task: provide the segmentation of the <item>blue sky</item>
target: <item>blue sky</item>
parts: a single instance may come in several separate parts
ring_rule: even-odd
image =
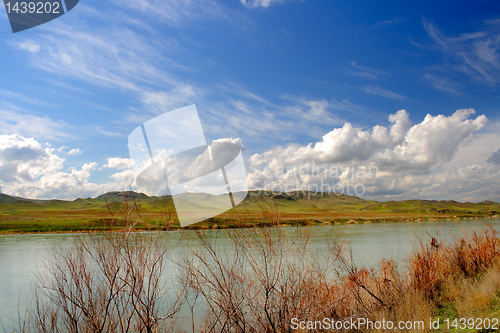
[[[62,17],[38,27],[12,34],[6,13],[0,10],[0,188],[4,193],[34,198],[73,198],[98,195],[105,191],[125,189],[131,183],[128,159],[127,137],[135,127],[161,113],[192,104],[196,104],[208,141],[224,138],[239,139],[244,148],[250,188],[278,188],[317,184],[322,180],[345,185],[349,179],[364,186],[364,197],[382,200],[415,198],[469,200],[500,200],[500,116],[500,2],[494,1],[397,2],[249,0],[245,1],[155,0],[119,0],[107,1],[81,0],[78,6]],[[300,175],[282,172],[314,163],[344,170],[334,177],[316,174]],[[376,166],[379,172],[375,178],[351,173],[346,166],[365,167]]]

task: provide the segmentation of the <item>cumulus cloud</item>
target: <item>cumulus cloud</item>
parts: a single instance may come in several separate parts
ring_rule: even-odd
[[[11,135],[0,135],[0,187],[3,193],[27,198],[48,199],[74,199],[80,197],[96,196],[105,192],[113,190],[120,190],[128,184],[120,181],[125,179],[119,175],[113,175],[114,182],[108,182],[100,184],[90,182],[89,178],[98,167],[98,162],[84,163],[80,169],[74,168],[64,170],[64,159],[57,155],[58,150],[51,148],[49,144],[43,145],[33,138],[26,138],[18,134]]]
[[[7,184],[26,181],[31,181],[38,177],[45,172],[54,172],[62,168],[64,160],[54,154],[52,148],[44,147],[33,138],[24,138],[16,134],[17,135],[0,135],[0,180],[3,184]]]
[[[495,151],[487,161],[488,163],[492,163],[498,165],[500,165],[500,147],[497,151],[496,153]]]
[[[470,119],[475,112],[473,109],[462,109],[449,116],[440,115],[436,116],[427,115],[421,123],[412,125],[407,112],[403,109],[389,116],[390,127],[377,125],[370,129],[355,128],[350,122],[324,135],[321,141],[304,146],[294,145],[276,148],[250,157],[248,180],[250,188],[270,188],[289,191],[309,186],[313,191],[329,185],[325,190],[340,190],[349,185],[362,184],[363,194],[375,196],[379,199],[435,196],[450,197],[449,191],[455,190],[472,191],[475,182],[473,177],[482,174],[480,178],[485,180],[484,186],[492,186],[499,170],[493,166],[471,165],[449,169],[444,167],[453,159],[459,146],[468,138],[486,125],[488,119],[483,115]],[[362,195],[351,188],[351,194]],[[339,187],[333,189],[334,184]]]
[[[149,157],[146,154],[146,160],[140,161],[137,159],[132,160],[115,158],[109,159],[105,167],[112,167],[125,169],[125,167],[133,168],[134,172],[129,169],[113,175],[112,178],[123,181],[128,180],[136,186],[140,191],[149,195],[166,195],[168,187],[184,183],[181,187],[189,188],[189,192],[195,189],[190,187],[193,183],[197,183],[197,186],[202,186],[200,182],[207,182],[207,180],[198,179],[219,169],[228,165],[236,159],[241,151],[244,148],[240,138],[221,138],[215,140],[208,146],[202,146],[177,153],[173,155],[167,153],[166,149],[156,150],[154,157],[155,164],[151,164]],[[208,189],[213,190],[211,184],[205,183],[204,187],[195,187],[205,191]],[[137,178],[134,183],[134,173]],[[165,183],[166,178],[169,184]],[[189,181],[191,185],[185,183]]]
[[[244,148],[241,138],[222,138],[212,141],[215,142],[226,142],[235,144],[241,147],[242,148]]]
[[[82,153],[82,151],[78,148],[74,149],[71,149],[68,153],[68,155],[72,156],[73,155],[81,155]]]
[[[440,163],[449,161],[459,144],[472,133],[484,127],[488,119],[483,114],[475,119],[467,118],[476,111],[472,109],[457,110],[453,115],[448,117],[441,115],[437,116],[427,115],[421,123],[410,127],[410,122],[407,112],[403,109],[388,118],[392,124],[389,128],[377,125],[370,130],[355,128],[350,123],[346,123],[343,127],[335,129],[323,136],[322,141],[304,146],[293,145],[285,148],[279,147],[265,153],[252,156],[251,161],[257,165],[271,161],[286,163],[302,163],[306,161],[313,161],[317,163],[333,163],[370,160],[391,168],[403,168],[407,170],[420,169],[427,169]]]
[[[120,158],[116,157],[114,158],[108,158],[108,159],[107,163],[103,166],[106,168],[113,168],[121,170],[127,169],[131,168],[132,164],[132,161],[128,158]]]
[[[116,174],[111,175],[111,178],[115,180],[118,184],[123,184],[124,188],[129,187],[134,183],[134,175],[132,170],[131,169],[127,169],[114,173]]]

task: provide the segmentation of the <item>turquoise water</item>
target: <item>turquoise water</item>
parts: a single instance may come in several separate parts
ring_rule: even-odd
[[[335,234],[346,238],[351,245],[355,261],[360,265],[369,266],[375,266],[383,258],[394,259],[403,267],[404,259],[412,249],[419,238],[427,239],[431,236],[436,237],[443,241],[453,241],[453,237],[460,237],[463,231],[469,231],[481,229],[490,224],[500,232],[500,219],[471,219],[465,220],[431,221],[420,222],[334,225],[308,227],[311,237],[311,250],[322,254],[327,247],[328,235]],[[18,309],[23,309],[30,300],[32,287],[36,280],[37,273],[44,272],[46,260],[50,257],[51,249],[56,245],[64,246],[70,244],[74,237],[80,237],[75,234],[37,234],[33,235],[0,235],[0,321],[9,328],[18,315]],[[188,239],[194,235],[194,231],[173,231],[168,234],[168,238],[175,242],[182,239],[174,253],[184,253],[191,244]],[[209,231],[213,237],[217,237],[219,246],[230,245],[227,232],[223,230]],[[287,233],[297,233],[297,227],[282,228]],[[170,262],[169,268],[175,267]],[[166,271],[173,272],[170,268]]]

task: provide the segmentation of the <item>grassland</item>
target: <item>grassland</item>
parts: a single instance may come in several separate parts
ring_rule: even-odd
[[[498,217],[500,210],[500,203],[485,201],[477,203],[463,203],[454,201],[412,200],[379,202],[351,196],[329,193],[318,194],[306,192],[275,193],[267,192],[250,192],[244,201],[234,209],[228,211],[218,216],[191,226],[189,228],[223,228],[242,227],[254,224],[269,224],[279,220],[282,225],[334,224],[355,223],[372,223],[394,221],[413,221],[435,219],[478,218],[485,217]],[[105,229],[119,229],[133,221],[137,229],[180,229],[171,196],[156,197],[134,192],[110,192],[95,198],[80,198],[73,201],[53,200],[32,200],[0,194],[0,233],[16,233],[97,231]],[[194,198],[198,205],[203,206],[203,195]]]

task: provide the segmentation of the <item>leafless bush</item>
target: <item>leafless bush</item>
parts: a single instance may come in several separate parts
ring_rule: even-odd
[[[172,324],[182,304],[180,296],[172,298],[166,295],[165,266],[165,254],[167,250],[164,238],[143,234],[110,233],[97,235],[87,235],[76,238],[72,246],[61,246],[54,251],[53,256],[47,266],[47,272],[40,277],[40,282],[35,294],[35,307],[31,314],[30,331],[47,332],[154,332],[163,331]]]
[[[292,237],[286,237],[281,228],[256,228],[254,229],[226,231],[232,246],[222,247],[217,238],[211,238],[212,232],[197,232],[196,241],[202,246],[196,246],[179,264],[184,273],[182,279],[184,283],[197,291],[205,303],[207,314],[199,329],[203,332],[291,332],[290,323],[292,318],[314,319],[331,312],[335,304],[331,302],[328,278],[332,263],[328,255],[322,261],[318,261],[308,250],[309,239],[308,235],[300,233]]]

